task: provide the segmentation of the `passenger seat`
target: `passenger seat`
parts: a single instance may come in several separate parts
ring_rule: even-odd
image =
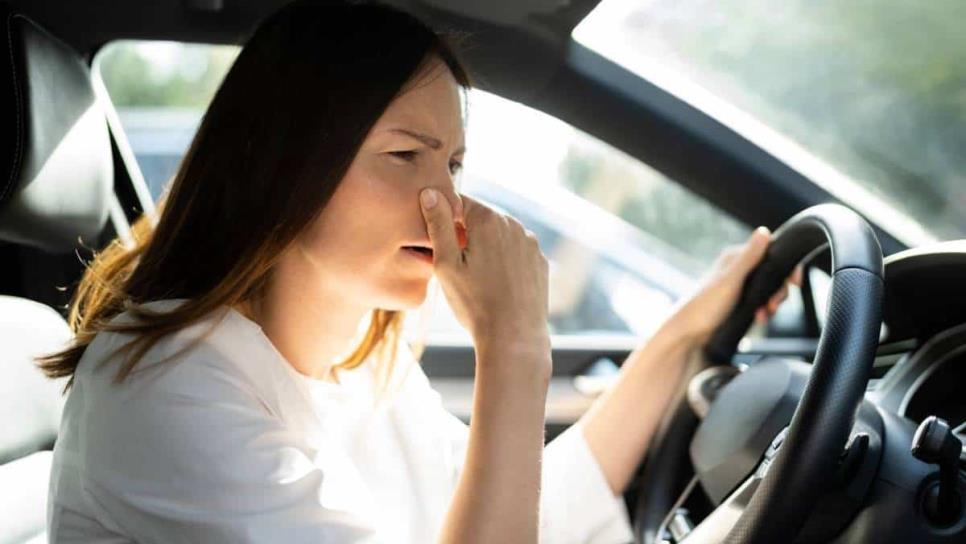
[[[0,241],[35,248],[53,254],[73,253],[80,239],[93,246],[106,224],[113,187],[113,163],[106,120],[95,99],[88,66],[76,51],[6,4],[0,3]],[[33,357],[63,348],[72,335],[60,313],[41,303],[14,296],[0,296],[0,542],[45,542],[46,505],[52,452],[63,404],[63,380],[50,381],[34,366]],[[17,261],[0,263],[5,270],[20,265]]]

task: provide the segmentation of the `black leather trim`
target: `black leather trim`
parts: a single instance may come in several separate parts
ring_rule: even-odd
[[[93,244],[106,223],[113,182],[113,167],[106,119],[97,102],[90,79],[89,69],[77,52],[23,15],[13,11],[5,4],[0,4],[0,239],[56,252],[69,252],[78,245],[78,238]]]

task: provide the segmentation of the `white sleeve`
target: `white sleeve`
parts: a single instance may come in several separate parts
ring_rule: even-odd
[[[545,448],[543,458],[541,502],[541,542],[560,544],[568,543],[625,544],[634,540],[627,509],[622,496],[614,496],[597,460],[593,456],[579,423],[570,427],[551,441]]]
[[[87,467],[85,487],[89,500],[138,543],[196,542],[209,544],[234,543],[367,543],[376,541],[369,517],[335,503],[343,495],[352,495],[353,489],[340,488],[340,479],[329,477],[313,460],[318,456],[233,377],[208,368],[204,372],[190,371],[204,386],[179,378],[180,387],[147,387],[128,404],[127,414],[106,414],[103,423],[92,422],[87,440],[96,441],[104,425],[119,425],[103,437],[126,437],[109,444],[99,444]]]
[[[546,446],[543,457],[540,515],[540,544],[623,544],[634,541],[626,507],[622,497],[613,494],[596,459],[593,455],[578,425],[573,425]],[[469,434],[468,426],[444,408],[440,395],[431,386],[420,367],[412,372],[413,390],[420,390],[422,409],[428,411],[427,420],[436,422],[450,451],[454,463],[452,479],[454,489],[464,462],[468,446]]]

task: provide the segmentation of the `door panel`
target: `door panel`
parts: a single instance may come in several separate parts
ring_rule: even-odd
[[[546,441],[551,440],[581,417],[604,389],[617,378],[617,371],[635,347],[635,339],[615,339],[605,342],[576,338],[555,338],[553,342],[553,373],[548,391],[546,419]],[[432,385],[441,394],[446,409],[468,423],[471,415],[475,361],[472,345],[429,345],[421,358],[421,364]],[[764,356],[789,356],[811,361],[817,347],[815,339],[759,338],[745,341],[735,358],[735,364],[752,364]]]

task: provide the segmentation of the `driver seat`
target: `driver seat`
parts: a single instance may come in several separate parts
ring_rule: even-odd
[[[79,241],[94,246],[106,223],[113,189],[113,162],[106,118],[96,102],[88,67],[80,55],[27,17],[0,2],[0,230],[0,240],[5,251],[0,266],[0,342],[0,542],[45,542],[46,508],[53,445],[60,424],[64,380],[48,380],[34,364],[33,358],[65,347],[72,333],[61,315],[51,307],[22,296],[31,290],[11,279],[30,285],[41,282],[24,267],[24,262],[7,255],[24,255],[28,251],[53,255],[68,255],[71,260]]]

